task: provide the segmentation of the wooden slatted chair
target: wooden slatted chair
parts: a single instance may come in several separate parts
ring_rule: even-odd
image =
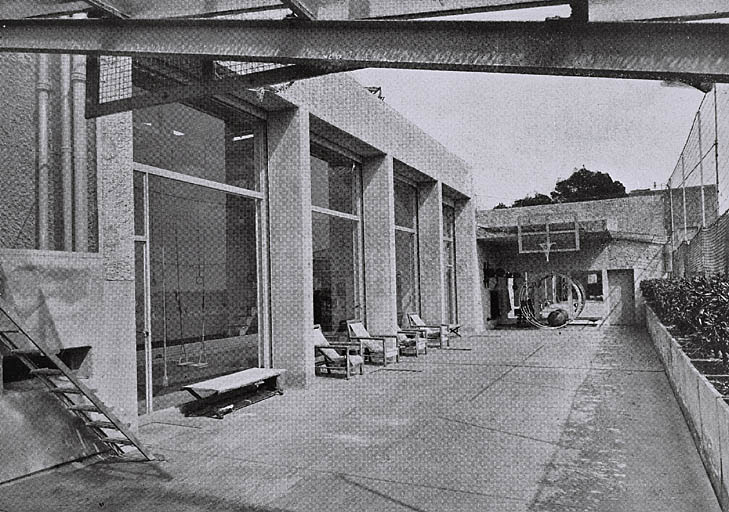
[[[325,369],[326,375],[332,375],[333,370],[338,373],[343,372],[347,380],[359,367],[359,374],[362,375],[364,362],[362,354],[362,347],[361,343],[341,342],[328,340],[321,329],[320,325],[314,324],[314,333],[315,367],[315,374],[321,374]]]
[[[438,347],[443,348],[444,343],[448,345],[448,325],[446,324],[429,325],[424,322],[418,313],[406,313],[406,320],[405,325],[407,325],[409,329],[416,329],[420,331],[422,336],[426,339],[426,343],[431,343],[436,342]]]
[[[373,364],[381,364],[385,367],[389,361],[399,362],[399,351],[398,338],[396,334],[380,335],[370,335],[361,320],[348,320],[347,323],[349,339],[352,342],[361,342],[363,349],[363,356],[366,362]]]
[[[397,336],[399,350],[401,355],[413,356],[417,357],[421,354],[427,354],[427,341],[425,337],[421,335],[421,331],[417,330],[401,330],[398,331]]]

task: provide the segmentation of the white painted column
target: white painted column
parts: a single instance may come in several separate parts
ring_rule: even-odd
[[[463,326],[461,332],[466,333],[479,333],[484,330],[483,309],[481,297],[481,286],[482,278],[479,266],[476,233],[476,224],[474,200],[460,200],[456,202],[455,215],[455,244],[456,250],[455,273],[459,323]]]
[[[287,369],[286,386],[306,387],[314,377],[313,330],[313,293],[311,187],[309,116],[308,110],[300,109],[271,113],[268,118],[269,221],[270,225],[270,270],[271,282],[270,299],[272,351],[273,367]]]
[[[442,240],[443,235],[442,216],[442,186],[440,182],[419,183],[418,192],[418,215],[419,249],[421,317],[429,324],[437,324],[446,321],[443,270],[444,260]]]
[[[368,330],[373,333],[394,333],[397,329],[397,304],[394,216],[393,158],[389,155],[373,158],[364,163],[362,175],[363,183],[364,250],[366,315]]]

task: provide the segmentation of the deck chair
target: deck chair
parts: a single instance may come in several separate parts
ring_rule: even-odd
[[[444,342],[447,346],[449,344],[448,335],[448,324],[429,325],[424,322],[418,313],[405,313],[406,318],[403,324],[405,325],[410,329],[416,329],[420,331],[422,336],[426,339],[426,343],[437,343],[438,347],[443,348]]]
[[[367,363],[387,365],[389,361],[399,362],[399,348],[397,335],[370,335],[361,320],[347,320],[348,333],[350,342],[361,342],[363,350],[362,355]]]
[[[320,374],[325,370],[327,375],[331,375],[334,370],[338,373],[343,371],[347,381],[351,375],[358,369],[361,376],[363,373],[363,367],[364,361],[362,355],[362,347],[360,343],[340,342],[329,341],[326,337],[321,329],[320,325],[314,324],[314,333],[315,367],[315,374]]]
[[[417,357],[421,354],[427,354],[427,341],[426,339],[419,330],[402,330],[402,329],[397,332],[398,348],[401,355],[413,356]]]

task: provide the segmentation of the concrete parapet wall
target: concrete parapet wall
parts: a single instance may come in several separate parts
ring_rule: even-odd
[[[646,306],[646,326],[655,347],[665,368],[667,376],[690,429],[700,455],[717,496],[722,510],[729,511],[729,471],[723,468],[729,468],[729,406],[705,377],[698,372],[676,341],[658,319],[656,315],[650,308]]]
[[[103,303],[103,262],[98,255],[87,253],[72,253],[68,252],[0,249],[0,295],[16,309],[15,313],[22,319],[31,336],[52,350],[93,345],[101,336],[101,324],[98,318],[98,306]]]

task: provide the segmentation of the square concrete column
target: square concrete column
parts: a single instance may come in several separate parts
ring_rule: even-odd
[[[397,328],[397,304],[394,216],[393,158],[389,155],[369,159],[364,163],[362,172],[363,186],[364,257],[365,275],[366,318],[368,330],[374,333],[394,333]]]
[[[442,207],[442,186],[440,182],[428,182],[418,184],[418,243],[420,278],[420,293],[421,317],[429,324],[439,323],[446,320],[444,296],[444,282],[443,269],[444,261],[442,240],[443,236]]]
[[[464,333],[479,333],[484,330],[483,311],[481,292],[481,284],[482,280],[479,265],[476,231],[476,224],[474,200],[458,200],[455,206],[455,244],[456,252],[455,271],[458,311],[458,319]]]
[[[270,280],[271,348],[273,367],[287,369],[286,386],[304,387],[314,378],[313,329],[313,286],[310,145],[309,128],[309,113],[305,108],[271,113],[268,118],[267,134],[268,142]]]
[[[98,396],[109,406],[113,407],[115,414],[123,421],[130,422],[135,428],[137,423],[137,360],[136,345],[134,231],[133,170],[133,132],[131,112],[124,112],[95,119],[96,136],[99,227],[99,251],[103,257],[104,277],[104,299],[99,311],[102,332],[98,339],[93,340],[91,352],[91,387],[96,388]],[[102,57],[100,64],[102,76],[122,65],[131,70],[131,58]]]

